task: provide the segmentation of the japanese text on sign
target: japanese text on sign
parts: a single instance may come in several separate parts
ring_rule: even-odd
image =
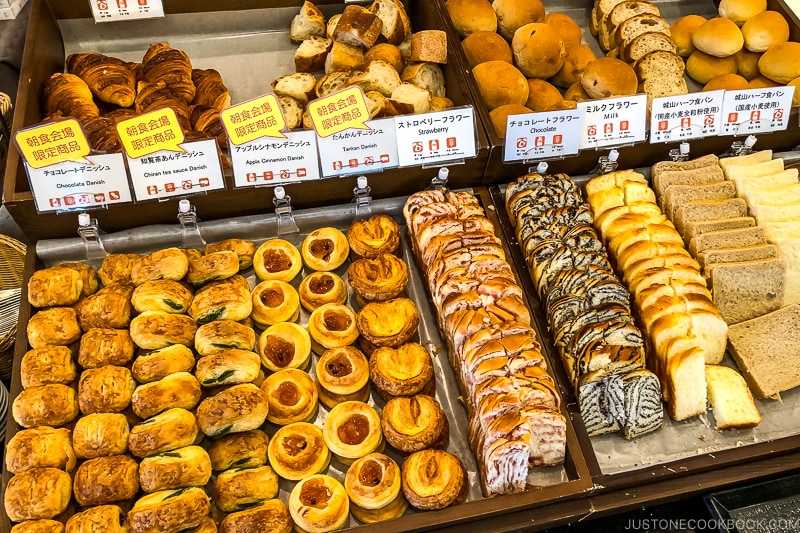
[[[313,126],[319,137],[327,137],[351,128],[368,129],[365,123],[369,118],[369,114],[364,94],[360,87],[353,86],[309,102],[308,110]]]
[[[174,110],[170,108],[163,108],[117,123],[117,129],[126,155],[130,158],[140,158],[162,150],[178,152],[184,152],[180,145],[184,140],[184,135]]]
[[[32,168],[42,168],[47,166],[69,161],[86,162],[85,158],[91,151],[88,141],[80,125],[77,120],[72,118],[44,124],[18,131],[14,136],[19,150],[26,163]]]
[[[281,112],[279,103],[275,95],[266,95],[223,109],[220,113],[220,118],[230,141],[234,145],[241,145],[248,142],[265,137],[282,138],[287,138],[281,131],[285,126],[285,120]]]
[[[317,139],[313,130],[288,132],[285,139],[273,139],[261,138],[238,146],[232,145],[231,156],[235,187],[244,187],[272,185],[316,180],[320,178],[316,146]]]
[[[89,0],[95,22],[105,22],[163,17],[164,13],[163,4],[162,0]]]
[[[578,108],[585,110],[585,116],[580,144],[580,149],[597,148],[641,142],[646,139],[646,128],[647,94],[638,94],[637,95],[578,102]]]
[[[741,135],[783,130],[787,130],[793,94],[796,89],[793,85],[780,87],[730,91],[725,92],[722,109],[722,120],[721,135]]]
[[[394,117],[398,151],[399,167],[454,161],[476,156],[476,146],[473,107],[450,108],[440,112]]]
[[[666,142],[692,139],[718,135],[721,127],[721,113],[724,91],[719,90],[666,97],[654,98],[651,105],[650,143]]]
[[[358,173],[362,174],[380,171],[398,166],[397,151],[397,141],[395,135],[394,119],[387,118],[368,121],[369,130],[351,130],[335,134],[329,137],[319,139],[319,150],[323,176],[327,177]]]
[[[561,157],[578,153],[581,127],[584,114],[583,110],[574,109],[508,116],[507,122],[504,155],[504,162],[517,161],[523,161]]]

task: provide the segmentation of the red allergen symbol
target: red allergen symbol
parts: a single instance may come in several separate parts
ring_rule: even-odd
[[[420,141],[416,141],[412,143],[412,151],[415,153],[422,153],[423,151],[423,143]]]
[[[521,149],[523,149],[527,147],[527,138],[523,137],[519,138],[517,138],[516,143],[516,148]]]

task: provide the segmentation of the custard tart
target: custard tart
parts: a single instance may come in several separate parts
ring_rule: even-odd
[[[277,425],[285,425],[296,422],[309,421],[317,411],[318,401],[318,394],[316,386],[311,376],[302,370],[292,369],[284,369],[273,374],[266,378],[261,387],[267,398],[269,405],[267,420]]]
[[[342,304],[326,304],[316,309],[310,316],[308,323],[308,330],[312,340],[312,348],[316,353],[321,354],[328,349],[351,345],[357,340],[359,333],[356,323],[356,313],[349,307]]]
[[[413,301],[407,298],[397,298],[384,302],[372,302],[363,307],[358,314],[357,321],[357,327],[362,337],[360,345],[365,353],[370,356],[378,347],[397,347],[411,340],[415,335],[419,322],[419,314],[416,306]]]
[[[307,330],[298,324],[290,322],[286,322],[272,325],[261,334],[258,341],[258,352],[261,358],[262,365],[268,370],[275,372],[288,368],[305,368],[310,360],[311,346],[311,339]]]
[[[300,480],[326,470],[330,462],[330,452],[325,443],[322,430],[314,424],[303,422],[297,422],[279,428],[270,441],[268,447],[269,463],[280,477],[292,481]]]
[[[327,446],[339,461],[347,465],[351,464],[354,460],[376,451],[382,451],[384,443],[380,425],[380,417],[374,408],[363,402],[357,401],[346,401],[338,404],[331,409],[324,423],[323,434]]]
[[[356,294],[360,305],[373,301],[386,301],[402,295],[409,280],[409,274],[407,265],[403,260],[392,254],[380,254],[372,259],[360,259],[351,264],[347,273],[348,282]]]
[[[131,301],[135,310],[140,313],[147,311],[159,311],[171,313],[186,313],[192,301],[194,294],[185,284],[172,280],[156,280],[146,282],[136,287],[131,296]]]
[[[275,280],[267,280],[260,283],[252,290],[252,311],[251,316],[257,325],[264,327],[283,322],[295,322],[299,316],[299,297],[297,291],[287,282]]]
[[[366,402],[369,397],[369,365],[366,358],[360,350],[353,346],[345,346],[328,350],[323,353],[316,365],[316,375],[319,392],[319,399],[326,407],[331,408],[340,403],[346,401],[354,400]]]
[[[376,214],[367,219],[355,220],[348,229],[347,236],[352,253],[360,258],[373,258],[382,253],[396,254],[400,246],[400,229],[397,223],[391,216],[384,214]]]
[[[178,248],[173,247],[154,252],[139,258],[133,264],[131,270],[131,282],[136,286],[148,281],[167,279],[172,280],[180,280],[186,275],[189,265],[189,261],[185,253]]]
[[[319,307],[328,303],[344,304],[347,300],[347,289],[344,282],[341,277],[334,273],[330,272],[314,272],[304,278],[299,287],[298,291],[301,305],[308,311],[312,312]]]
[[[347,239],[341,231],[332,227],[324,227],[313,231],[307,235],[302,244],[301,252],[303,260],[308,268],[315,271],[332,271],[342,265],[346,260],[349,254],[349,247]]]
[[[322,533],[341,529],[345,524],[349,515],[349,498],[343,486],[335,479],[326,475],[318,474],[302,480],[296,484],[289,497],[288,507],[296,529],[310,533]]]
[[[189,261],[189,265],[186,278],[189,283],[195,286],[200,286],[214,280],[225,279],[234,275],[239,271],[239,257],[235,252],[226,250],[210,253]]]
[[[435,390],[435,376],[431,357],[427,350],[418,343],[410,342],[396,348],[386,347],[379,348],[373,352],[369,360],[370,376],[373,384],[382,398],[387,401],[397,396],[412,396],[418,394],[424,394],[433,395]]]
[[[402,464],[402,479],[403,491],[409,503],[414,507],[421,510],[433,510],[442,509],[451,505],[465,502],[468,489],[468,479],[466,470],[459,459],[446,451],[429,449],[413,453]]]
[[[270,499],[257,506],[241,511],[230,513],[223,519],[220,525],[219,533],[248,533],[255,532],[290,533],[293,529],[292,520],[286,505],[280,499]]]
[[[350,511],[360,522],[369,524],[402,516],[409,505],[402,493],[401,472],[397,464],[389,457],[381,453],[371,453],[355,461],[348,470],[345,477],[344,486],[351,500]]]
[[[253,260],[253,266],[259,279],[264,280],[276,280],[289,282],[301,271],[303,263],[299,250],[291,243],[283,239],[271,239],[259,246],[255,253]]]
[[[426,448],[445,449],[449,441],[449,424],[446,416],[441,406],[433,397],[422,394],[410,397],[398,397],[386,402],[381,414],[381,425],[384,436],[389,444],[400,451],[407,453],[412,453]]]

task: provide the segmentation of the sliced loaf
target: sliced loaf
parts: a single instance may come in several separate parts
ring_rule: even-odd
[[[715,428],[719,430],[730,429],[740,429],[754,427],[761,423],[761,418],[752,395],[742,375],[732,368],[718,365],[706,365],[705,370],[708,401],[712,409],[715,422]]]
[[[684,237],[685,241],[688,242],[694,237],[707,232],[749,227],[754,227],[756,224],[755,218],[747,216],[748,217],[736,217],[732,218],[695,221],[686,223]]]
[[[634,63],[649,53],[656,50],[663,50],[675,53],[677,48],[671,38],[663,33],[657,32],[648,32],[640,35],[631,41],[629,45],[620,51],[620,58],[629,63]]]
[[[706,165],[706,166],[688,169],[661,170],[663,171],[653,173],[653,186],[658,197],[662,197],[667,188],[672,185],[699,185],[724,181],[724,176],[721,169],[718,165]]]
[[[761,150],[763,151],[754,152],[749,154],[738,156],[721,158],[719,161],[720,166],[721,166],[725,172],[729,166],[740,165],[751,165],[768,161],[772,159],[772,150]]]
[[[662,50],[656,50],[647,54],[637,61],[634,66],[635,71],[640,80],[654,79],[662,81],[667,80],[675,80],[683,77],[685,66],[682,58],[673,52]]]
[[[697,236],[691,239],[689,245],[689,250],[692,255],[696,256],[701,252],[711,249],[728,248],[762,245],[767,243],[764,228],[757,226],[756,227],[732,229],[713,232],[708,232]]]
[[[786,276],[786,263],[783,259],[773,258],[759,261],[749,261],[712,265],[708,268],[711,281],[713,301],[725,321],[729,324],[734,324],[755,318],[779,309],[783,304]]]
[[[710,249],[702,251],[697,254],[697,261],[703,269],[711,265],[726,263],[748,261],[755,261],[778,257],[778,250],[776,245],[772,244],[763,244],[750,246]]]
[[[673,220],[675,217],[675,212],[679,206],[690,201],[734,198],[736,195],[736,189],[734,184],[729,181],[723,181],[714,183],[695,185],[673,185],[667,188],[661,198],[663,211]]]
[[[685,237],[685,226],[687,222],[716,219],[740,217],[744,217],[748,214],[746,202],[740,198],[733,199],[711,200],[696,201],[688,202],[679,207],[673,221],[677,230]]]

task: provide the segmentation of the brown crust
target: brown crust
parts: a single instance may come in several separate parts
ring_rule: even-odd
[[[403,492],[411,505],[418,509],[425,510],[442,509],[453,504],[462,503],[465,499],[468,485],[467,472],[459,459],[446,451],[427,449],[412,454],[405,460],[402,467],[403,487]],[[425,497],[419,493],[426,493]]]
[[[445,414],[439,403],[432,397],[424,395],[417,395],[410,397],[398,397],[387,402],[382,411],[381,418],[381,426],[387,442],[395,448],[406,453],[412,453],[428,448],[440,448],[445,447],[449,439],[449,425]]]
[[[72,436],[72,443],[76,456],[83,458],[91,458],[126,453],[128,445],[129,425],[126,415],[121,413],[96,413],[91,415],[84,416],[78,419],[75,425]]]
[[[352,253],[360,257],[371,259],[383,253],[396,253],[400,246],[400,229],[398,224],[391,216],[384,214],[376,214],[367,219],[360,219],[353,222],[347,231],[347,237]]]
[[[395,298],[395,299],[383,302],[372,302],[362,308],[358,314],[357,321],[358,329],[365,341],[376,347],[397,347],[411,340],[415,334],[419,323],[419,313],[413,301],[407,298]]]
[[[245,533],[253,531],[268,531],[276,533],[290,533],[292,529],[292,521],[287,507],[281,500],[273,499],[265,502],[257,507],[243,511],[231,513],[224,518],[220,525],[220,533]]]
[[[211,444],[208,450],[213,470],[219,471],[234,467],[244,468],[264,465],[268,462],[267,449],[270,440],[268,435],[260,430],[251,430],[225,436]]]
[[[71,490],[71,482],[69,474],[54,468],[36,468],[12,477],[5,488],[4,495],[5,510],[9,518],[15,522],[38,519],[50,519],[54,518],[65,510],[70,500]]]
[[[12,403],[12,415],[15,421],[21,426],[27,428],[38,426],[62,426],[77,418],[79,412],[77,395],[75,389],[66,385],[58,384],[51,384],[38,387],[34,387],[21,391]]]
[[[198,407],[196,413],[198,425],[203,433],[209,436],[217,436],[230,432],[244,431],[260,427],[266,419],[268,411],[268,403],[262,391],[256,385],[247,383],[236,385],[224,390],[216,395],[203,400]]]
[[[128,513],[127,518],[132,530],[138,533],[155,533],[166,530],[176,531],[195,526],[200,524],[210,512],[210,499],[201,488],[193,487],[182,489],[160,491],[140,498]]]
[[[179,408],[173,408],[131,428],[128,441],[129,451],[134,455],[140,458],[190,445],[194,443],[197,437],[199,429],[195,416],[189,411]]]
[[[79,466],[74,475],[74,498],[82,506],[103,505],[131,499],[135,496],[139,489],[138,463],[128,455],[116,455],[118,456],[100,457],[87,460]]]
[[[65,346],[46,346],[41,348],[29,350],[23,357],[20,366],[21,381],[23,388],[59,383],[68,384],[77,378],[77,368],[73,360],[73,353],[71,349]]]
[[[313,311],[308,322],[308,330],[311,337],[316,343],[325,349],[337,348],[351,344],[358,338],[359,330],[356,324],[357,320],[355,312],[349,306],[338,304],[326,304]]]
[[[359,259],[351,264],[347,273],[348,283],[359,296],[367,301],[385,301],[401,296],[409,280],[408,267],[403,260],[390,253],[382,253],[371,259]]]
[[[179,407],[189,410],[193,409],[200,400],[201,396],[200,384],[195,376],[186,372],[172,374],[160,380],[139,386],[135,389],[131,398],[131,403],[134,413],[142,419],[146,419],[170,408]]]
[[[79,340],[81,335],[81,327],[78,322],[77,312],[71,307],[53,307],[41,310],[29,319],[26,331],[29,345],[33,348],[56,345],[68,345]],[[95,295],[87,298],[84,302],[97,296]]]
[[[433,394],[435,380],[431,356],[425,348],[416,343],[408,343],[395,348],[385,347],[379,348],[372,353],[369,361],[370,371],[370,378],[381,396],[387,401],[396,396],[410,396],[421,393]]]
[[[137,316],[130,322],[130,334],[135,344],[144,349],[158,349],[174,344],[181,344],[192,347],[197,328],[197,324],[193,318],[189,316],[158,311],[148,311]]]

